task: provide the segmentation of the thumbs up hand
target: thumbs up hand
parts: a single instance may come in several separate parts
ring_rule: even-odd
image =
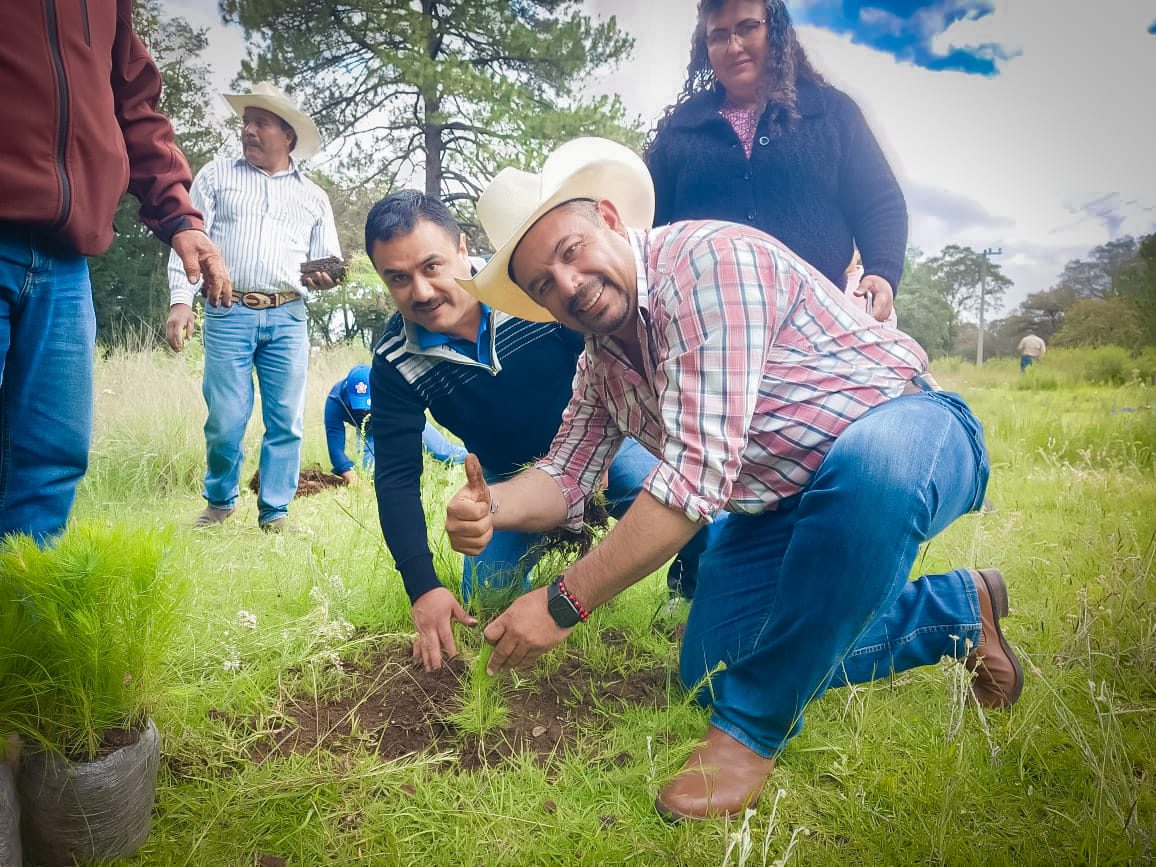
[[[493,523],[492,514],[497,508],[485,479],[478,458],[472,453],[466,456],[465,465],[467,483],[448,501],[445,528],[454,550],[467,555],[476,555],[482,552],[493,535]]]

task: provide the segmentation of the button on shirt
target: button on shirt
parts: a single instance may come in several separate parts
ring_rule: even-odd
[[[638,273],[639,336],[644,369],[636,370],[609,336],[589,336],[578,366],[573,397],[548,456],[536,465],[557,480],[568,504],[568,526],[580,526],[585,502],[623,438],[632,435],[661,459],[643,486],[659,501],[695,521],[709,520],[721,509],[756,515],[804,489],[837,436],[868,409],[900,394],[908,380],[927,369],[927,356],[912,338],[856,309],[842,292],[776,240],[748,227],[714,221],[695,221],[629,234]]]
[[[204,215],[207,234],[221,250],[237,292],[256,291],[272,293],[294,291],[304,297],[308,294],[300,282],[300,264],[313,259],[341,255],[333,213],[327,195],[293,165],[287,170],[270,175],[241,158],[221,158],[208,163],[197,175],[192,185],[190,199]],[[173,252],[169,260],[170,303],[190,304],[201,286],[189,284],[178,256]]]

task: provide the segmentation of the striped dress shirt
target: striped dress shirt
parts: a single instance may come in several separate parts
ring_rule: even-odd
[[[893,327],[876,322],[820,274],[769,235],[732,223],[696,220],[629,234],[636,261],[642,370],[637,369],[607,336],[589,336],[578,365],[574,394],[548,456],[536,465],[556,479],[567,501],[569,527],[580,525],[585,497],[595,490],[603,469],[625,436],[634,436],[661,460],[643,486],[659,501],[695,521],[710,520],[720,509],[754,515],[805,489],[837,435],[870,408],[900,394],[908,381],[927,368],[927,356],[913,339]]]
[[[202,168],[192,183],[191,200],[204,215],[207,234],[222,252],[237,292],[257,291],[273,293],[295,291],[304,298],[307,292],[300,282],[300,265],[309,260],[341,254],[333,212],[326,194],[293,165],[287,170],[269,175],[240,158],[218,158]],[[191,302],[201,286],[189,283],[176,252],[170,254],[168,270],[171,304]]]

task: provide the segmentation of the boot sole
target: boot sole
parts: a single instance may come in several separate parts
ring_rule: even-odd
[[[728,816],[733,818],[740,813],[721,813],[704,816],[691,816],[680,813],[665,806],[657,797],[654,801],[654,807],[659,817],[669,824],[677,824],[690,821],[704,821],[724,818]],[[759,802],[759,798],[755,798],[743,809],[754,809]]]
[[[192,526],[196,529],[218,526],[224,524],[233,513],[231,511],[229,514],[219,519],[203,518],[198,517],[194,521]]]
[[[1005,694],[1008,706],[1015,703],[1021,695],[1024,683],[1023,671],[1017,656],[1004,636],[1000,623],[1001,619],[1009,614],[1009,604],[1007,586],[1000,570],[996,569],[976,570],[976,572],[983,580],[994,609],[995,631],[1001,648],[1011,663],[1015,674],[1015,681],[1012,690]]]

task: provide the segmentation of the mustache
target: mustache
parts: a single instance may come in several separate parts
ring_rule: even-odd
[[[577,316],[581,315],[580,310],[586,303],[590,296],[597,293],[604,287],[606,282],[604,278],[600,277],[596,277],[582,284],[578,287],[568,306],[568,312],[572,315]]]

